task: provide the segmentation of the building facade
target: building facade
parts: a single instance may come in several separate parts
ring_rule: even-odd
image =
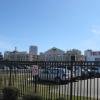
[[[26,52],[21,52],[15,51],[9,52],[11,51],[6,51],[4,54],[4,60],[15,61],[30,61],[30,57],[28,53]]]
[[[30,61],[36,61],[38,56],[38,47],[36,46],[32,46],[32,44],[29,48],[29,51]]]
[[[85,60],[88,61],[100,61],[100,51],[97,51],[87,50],[84,52]]]
[[[25,52],[20,52],[16,50],[16,47],[15,50],[11,52],[12,51],[6,51],[4,54],[4,60],[15,61],[71,61],[71,56],[75,56],[75,60],[78,61],[84,61],[85,59],[84,55],[82,55],[80,50],[74,49],[70,50],[66,52],[60,49],[55,47],[51,48],[45,52],[41,53],[38,55],[38,50],[37,46],[30,46],[29,49],[29,53]]]
[[[0,53],[0,61],[3,60],[3,56],[1,52]]]
[[[65,60],[67,61],[71,61],[71,56],[75,56],[75,61],[84,61],[85,59],[84,55],[82,55],[81,51],[77,49],[71,49],[73,50],[68,50],[65,55]]]
[[[37,55],[38,53],[38,47],[36,46],[30,46],[29,49],[29,54],[33,55]]]
[[[55,47],[52,48],[43,53],[39,53],[41,54],[39,56],[40,60],[47,61],[64,61],[64,56],[65,52],[62,50]]]

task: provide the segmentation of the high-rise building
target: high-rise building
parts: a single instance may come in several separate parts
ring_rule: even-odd
[[[38,53],[38,47],[36,46],[30,46],[29,49],[29,54],[32,55],[37,55]]]

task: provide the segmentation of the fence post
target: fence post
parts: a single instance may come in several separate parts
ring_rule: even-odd
[[[35,77],[35,94],[37,91],[37,75],[33,76]]]
[[[12,73],[11,66],[9,66],[10,75],[9,79],[9,83],[8,86],[11,86],[11,77]]]
[[[70,65],[71,69],[71,76],[70,89],[70,100],[72,100],[73,87],[73,79],[72,81],[73,75],[73,61],[75,61],[75,56],[71,56],[71,67]]]
[[[33,79],[35,83],[34,82],[35,87],[35,91],[34,91],[36,94],[37,90],[37,84],[38,72],[38,65],[33,65],[32,70]]]

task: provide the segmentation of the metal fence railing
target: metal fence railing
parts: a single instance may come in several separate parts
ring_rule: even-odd
[[[59,97],[63,97],[67,99],[65,100],[99,100],[100,98],[100,85],[99,87],[100,81],[100,62],[92,62],[80,61],[62,62],[64,61],[59,62],[55,61],[51,62],[40,61],[30,62],[6,61],[0,61],[0,87],[1,91],[5,86],[12,86],[17,87],[20,91],[20,96],[23,96],[24,94],[31,93],[38,93],[38,94],[43,96],[45,99],[49,98],[52,100],[53,100]],[[34,68],[34,64],[38,66],[38,70]]]

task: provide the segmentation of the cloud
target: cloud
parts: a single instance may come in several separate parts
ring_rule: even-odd
[[[94,33],[96,35],[100,35],[100,27],[95,27],[93,28],[92,28],[90,32]]]
[[[86,38],[81,41],[81,48],[85,50],[88,49],[96,50],[100,50],[100,27],[93,27],[88,34],[90,35],[88,36],[87,34]]]

